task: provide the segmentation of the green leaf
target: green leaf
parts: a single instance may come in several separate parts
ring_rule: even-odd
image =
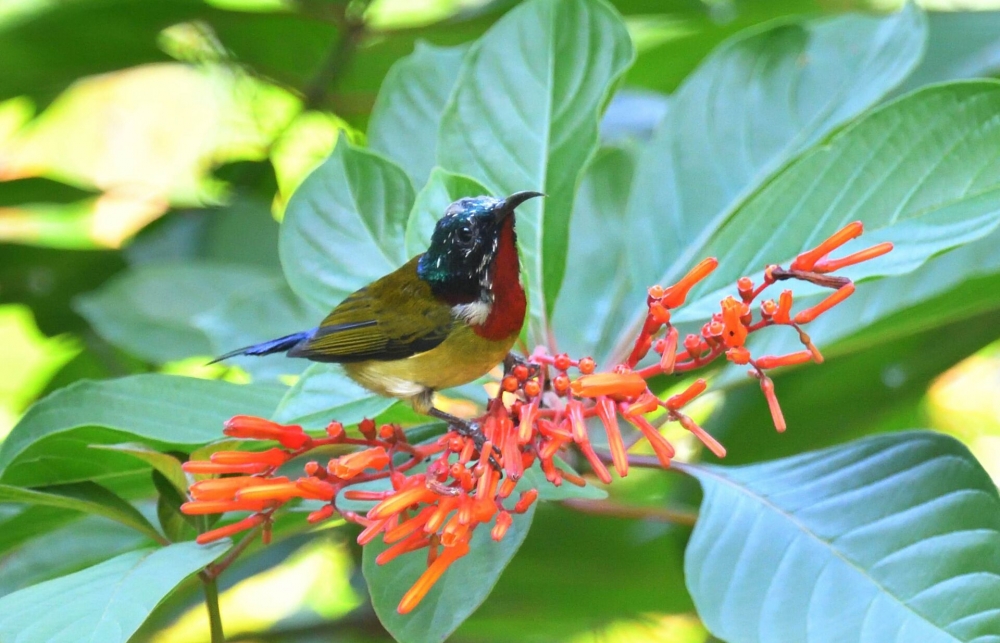
[[[383,82],[371,114],[368,131],[368,143],[371,148],[396,161],[407,173],[415,186],[425,185],[437,158],[437,134],[444,109],[458,75],[467,47],[442,48],[418,41],[412,54],[400,60],[390,69]]]
[[[103,516],[132,528],[155,540],[162,538],[153,526],[130,504],[105,488],[93,482],[78,483],[31,489],[22,488],[0,483],[0,500],[5,502],[26,503],[72,510]]]
[[[614,10],[604,3],[573,0],[534,0],[513,8],[471,48],[443,116],[438,147],[438,161],[443,168],[473,176],[497,195],[532,189],[545,192],[549,197],[527,203],[519,209],[518,228],[521,256],[527,276],[530,302],[530,336],[533,342],[544,341],[547,319],[563,278],[569,218],[582,168],[597,149],[598,117],[611,89],[634,58],[626,27]]]
[[[181,505],[188,500],[187,489],[178,490],[170,480],[155,469],[152,474],[153,483],[158,495],[156,505],[156,512],[159,523],[164,533],[171,542],[177,542],[192,540],[196,537],[200,517],[183,514],[180,509]]]
[[[406,174],[388,160],[340,141],[329,158],[307,178],[291,198],[280,231],[279,250],[285,274],[292,289],[306,301],[323,310],[331,308],[353,292],[399,267],[406,261],[403,238],[407,218],[414,201],[414,193]]]
[[[191,542],[127,553],[90,568],[19,591],[0,599],[0,638],[25,643],[39,642],[52,643],[125,643],[155,608],[177,585],[222,554],[230,546],[227,540],[207,546],[201,546]]]
[[[899,93],[904,93],[932,83],[996,75],[1000,69],[1000,11],[932,11],[927,13],[928,23],[927,49],[921,63],[899,88]]]
[[[731,643],[802,641],[984,641],[994,639],[1000,623],[1000,498],[992,481],[963,445],[937,433],[910,432],[863,440],[839,447],[763,464],[740,467],[684,466],[702,483],[705,493],[701,514],[686,552],[685,569],[687,582],[701,618],[713,633]]]
[[[405,240],[406,256],[411,257],[424,252],[429,246],[432,233],[437,222],[443,215],[448,205],[463,197],[481,196],[490,193],[487,189],[474,179],[448,172],[440,168],[434,168],[424,187],[418,194],[406,225]]]
[[[80,518],[79,513],[40,505],[26,505],[15,508],[8,505],[6,509],[11,509],[15,512],[0,521],[0,556],[5,556],[10,550],[15,550],[31,540],[62,527]]]
[[[266,271],[247,266],[215,265],[208,263],[186,262],[144,266],[131,269],[114,278],[95,292],[79,297],[76,301],[76,308],[103,338],[129,352],[152,362],[160,363],[196,355],[208,355],[211,349],[209,342],[192,324],[193,317],[218,305],[220,301],[236,292],[251,292],[273,285],[274,277]]]
[[[606,355],[621,325],[628,321],[632,306],[641,305],[641,299],[629,300],[629,296],[634,290],[628,268],[628,254],[632,252],[629,237],[626,232],[624,214],[636,165],[636,149],[628,148],[603,148],[585,171],[576,199],[570,226],[565,277],[552,318],[554,333],[559,342],[559,350],[574,355]]]
[[[444,641],[487,597],[503,571],[527,536],[535,510],[534,504],[524,515],[514,515],[513,524],[502,541],[494,542],[490,536],[491,524],[482,524],[474,531],[468,554],[454,562],[413,611],[406,615],[400,615],[396,610],[399,601],[427,567],[426,552],[422,550],[403,555],[380,567],[374,560],[387,547],[378,540],[364,547],[362,570],[368,585],[373,607],[380,621],[399,643],[428,643]]]
[[[631,237],[656,244],[657,252],[631,252],[633,279],[644,287],[660,281],[670,283],[701,258],[702,245],[731,215],[731,210],[790,159],[882,98],[918,63],[925,37],[924,21],[918,10],[911,7],[887,19],[853,16],[802,24],[782,24],[728,40],[688,79],[673,98],[669,112],[640,160],[628,212]],[[773,211],[776,221],[792,215],[793,209]],[[672,262],[664,272],[664,257]]]
[[[739,208],[729,221],[702,245],[695,244],[693,253],[719,257],[719,268],[692,293],[693,302],[677,315],[679,320],[691,321],[718,305],[718,292],[741,275],[757,273],[765,263],[787,261],[806,248],[812,247],[850,221],[859,220],[866,224],[866,236],[847,245],[840,252],[846,253],[882,241],[892,241],[896,247],[889,255],[843,271],[854,278],[904,274],[920,267],[934,255],[988,236],[1000,222],[1000,174],[995,163],[1000,131],[991,127],[993,117],[1000,105],[1000,83],[985,80],[930,87],[885,106],[837,134],[826,144],[802,156]]]
[[[355,423],[365,418],[374,418],[394,404],[396,400],[379,396],[358,385],[344,374],[340,366],[324,364],[312,364],[296,383],[285,395],[274,413],[274,420],[288,424],[299,424],[309,430],[320,430],[335,419],[346,425]]]
[[[58,203],[65,204],[96,196],[95,193],[73,186],[46,178],[36,177],[7,181],[0,181],[0,207],[12,207],[43,203],[51,204]]]
[[[188,478],[182,468],[182,463],[172,455],[158,451],[140,443],[123,443],[106,445],[98,444],[91,448],[113,451],[130,455],[150,465],[168,481],[182,494],[186,494],[189,484]]]
[[[220,355],[241,347],[315,327],[324,314],[306,303],[292,292],[284,281],[252,292],[235,292],[215,307],[194,317],[191,323],[209,338],[212,355]],[[292,359],[282,355],[262,356],[239,356],[225,360],[225,364],[238,366],[249,373],[255,381],[279,380],[284,375],[299,375],[311,362],[301,359]]]
[[[148,374],[97,382],[83,381],[59,390],[32,406],[0,446],[0,482],[21,486],[35,486],[115,477],[131,472],[148,470],[148,466],[130,455],[90,449],[94,444],[111,444],[139,440],[154,448],[187,450],[221,438],[223,421],[234,415],[245,414],[267,417],[272,413],[282,395],[281,389],[259,385],[240,386],[223,382],[154,374]]]

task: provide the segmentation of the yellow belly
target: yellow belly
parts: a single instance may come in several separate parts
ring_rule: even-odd
[[[447,339],[433,349],[400,360],[388,361],[371,360],[344,364],[345,371],[350,377],[369,390],[384,396],[411,399],[426,397],[433,391],[465,384],[480,377],[504,360],[517,338],[516,333],[501,341],[487,340],[475,334],[471,327],[462,326],[451,333]]]

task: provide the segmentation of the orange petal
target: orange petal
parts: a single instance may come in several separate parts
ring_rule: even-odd
[[[398,605],[397,610],[399,614],[406,614],[412,611],[420,602],[450,565],[456,560],[469,552],[469,544],[461,542],[452,547],[446,547],[443,551],[425,571],[411,588],[406,593]]]

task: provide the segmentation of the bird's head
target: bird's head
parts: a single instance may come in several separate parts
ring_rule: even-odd
[[[491,286],[494,263],[498,256],[502,241],[514,244],[514,209],[528,199],[544,195],[538,192],[525,191],[515,193],[503,199],[486,196],[463,198],[449,205],[444,215],[436,224],[429,248],[418,262],[418,274],[438,292],[458,301],[469,301],[479,298],[481,292]],[[515,263],[517,259],[516,245],[511,247]]]

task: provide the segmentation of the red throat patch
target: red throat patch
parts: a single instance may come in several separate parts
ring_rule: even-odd
[[[493,301],[491,312],[484,323],[473,327],[474,332],[479,336],[491,340],[502,340],[520,332],[522,327],[526,310],[526,297],[520,281],[520,271],[514,227],[514,219],[512,215],[504,222],[499,239],[497,252],[494,262],[494,272],[492,281]]]

